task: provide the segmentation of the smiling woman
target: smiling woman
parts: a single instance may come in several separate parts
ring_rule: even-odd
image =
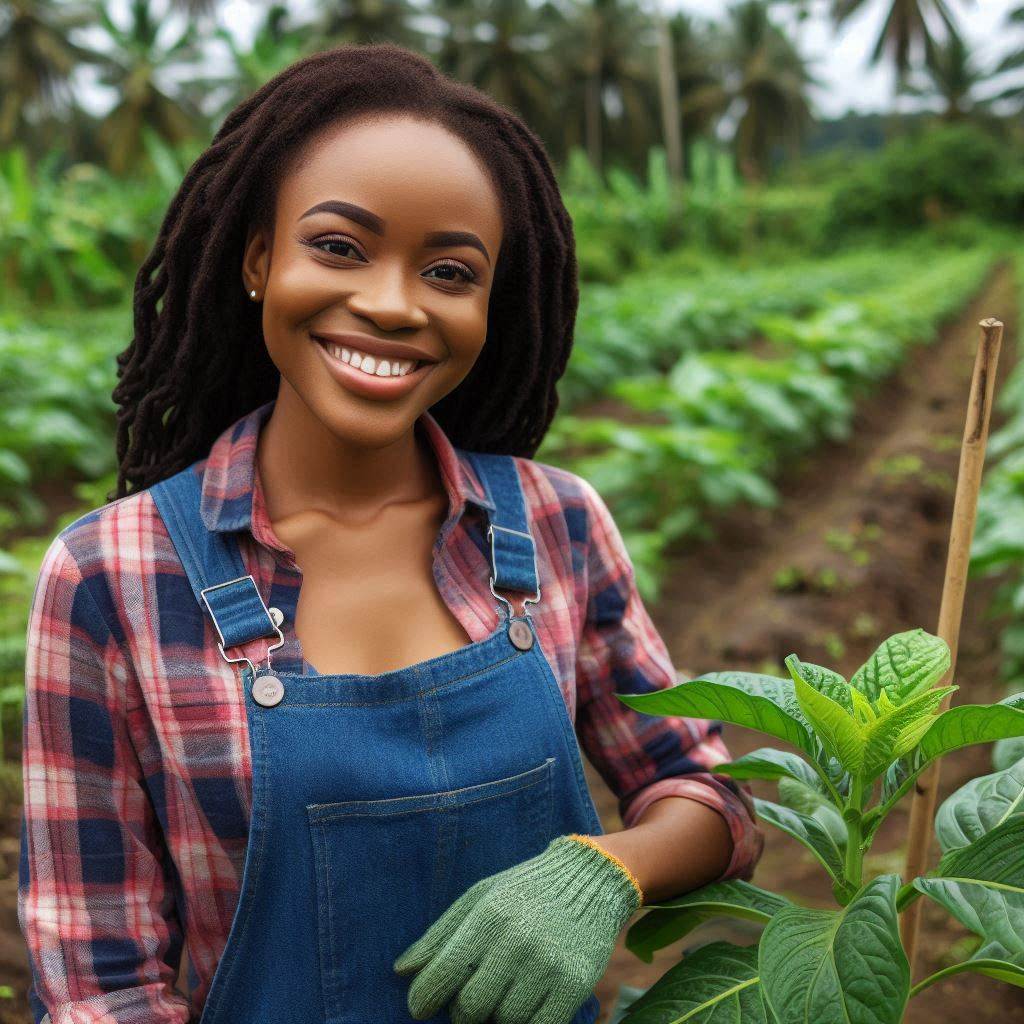
[[[46,553],[32,605],[26,656],[25,780],[18,912],[29,950],[35,1022],[256,1024],[436,1020],[593,1024],[600,1009],[594,990],[624,923],[644,900],[751,873],[762,843],[743,787],[709,769],[729,759],[715,722],[640,715],[617,697],[674,686],[675,668],[639,597],[629,556],[607,507],[587,480],[532,458],[555,412],[578,302],[572,225],[540,142],[516,116],[399,46],[340,47],[293,64],[233,111],[185,178],[135,284],[135,339],[119,359],[118,493],[61,531]],[[581,747],[618,796],[625,830],[606,836],[584,778]],[[174,987],[186,942],[189,994]]]
[[[417,416],[456,389],[475,365],[487,339],[490,291],[503,236],[501,203],[490,174],[466,143],[444,126],[415,116],[368,115],[321,134],[279,185],[273,228],[251,227],[241,268],[246,286],[264,300],[262,331],[271,357],[289,388],[282,388],[274,418],[283,418],[272,436],[291,450],[294,431],[282,428],[294,420],[293,405],[300,402],[333,434],[363,439],[362,449],[371,444],[379,480],[401,476],[413,449],[405,444],[390,451],[398,437],[408,437]],[[422,361],[413,371],[392,379],[393,359]],[[337,358],[321,341],[327,339],[348,347]],[[411,154],[429,154],[429,159],[416,161],[416,174],[410,174]]]

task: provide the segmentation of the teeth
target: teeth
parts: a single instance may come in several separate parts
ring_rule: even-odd
[[[363,371],[368,374],[380,377],[403,376],[412,370],[416,364],[416,360],[392,360],[382,359],[378,362],[374,356],[341,346],[324,343],[325,347],[333,357]]]

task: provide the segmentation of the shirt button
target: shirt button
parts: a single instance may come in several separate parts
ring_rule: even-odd
[[[258,677],[253,684],[251,692],[254,700],[262,706],[267,707],[275,706],[282,700],[284,693],[284,687],[281,681],[276,676],[269,676]]]
[[[533,641],[533,634],[531,628],[524,619],[515,619],[509,624],[508,631],[509,637],[514,646],[520,650],[528,650],[532,647]]]
[[[275,627],[280,627],[284,619],[284,614],[278,607],[270,607],[268,611]]]

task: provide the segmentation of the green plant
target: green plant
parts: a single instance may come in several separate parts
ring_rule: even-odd
[[[748,948],[715,941],[686,956],[627,1008],[622,1024],[731,1020],[767,1024],[891,1024],[902,1021],[908,998],[942,979],[965,970],[1024,986],[1024,759],[964,786],[942,803],[934,826],[944,854],[933,872],[903,883],[895,872],[864,878],[864,860],[879,827],[928,764],[947,753],[968,745],[1024,735],[1024,693],[992,705],[962,705],[941,712],[941,702],[955,687],[936,687],[951,665],[946,642],[918,629],[891,635],[849,680],[830,669],[801,661],[794,653],[785,660],[791,678],[740,672],[716,672],[654,693],[619,696],[629,707],[651,714],[715,718],[781,738],[801,753],[764,747],[714,770],[738,780],[761,779],[777,781],[779,802],[756,799],[759,817],[804,845],[830,876],[838,910],[808,908],[741,880],[717,883],[674,899],[646,905],[648,912],[627,931],[626,946],[644,961],[710,918],[726,914],[765,925],[759,943]],[[913,985],[898,928],[899,913],[923,894],[938,903],[982,939],[978,951]]]

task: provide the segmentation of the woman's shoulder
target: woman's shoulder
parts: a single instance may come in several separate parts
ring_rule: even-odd
[[[61,565],[66,573],[68,562],[72,563],[80,580],[104,581],[92,584],[93,588],[112,593],[117,591],[111,581],[143,576],[156,565],[174,553],[170,538],[149,487],[115,499],[85,512],[63,527],[53,538],[43,560],[42,567]]]
[[[605,517],[610,515],[604,502],[592,484],[585,478],[563,467],[521,456],[513,456],[518,470],[527,502],[533,517],[556,514],[564,518],[570,539],[585,544],[595,530],[595,524],[603,524]]]

